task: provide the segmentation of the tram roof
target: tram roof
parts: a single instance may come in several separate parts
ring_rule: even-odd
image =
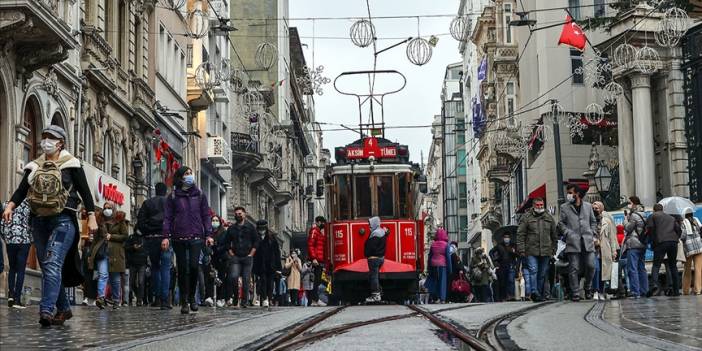
[[[330,175],[353,174],[364,174],[397,173],[405,173],[414,172],[413,165],[411,164],[378,164],[372,165],[368,164],[340,165],[332,166],[331,169]]]

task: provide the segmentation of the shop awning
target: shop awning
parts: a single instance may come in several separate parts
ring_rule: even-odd
[[[528,197],[517,207],[516,213],[523,213],[532,206],[533,199],[538,198],[543,198],[545,201],[546,195],[546,185],[545,183],[529,193]]]

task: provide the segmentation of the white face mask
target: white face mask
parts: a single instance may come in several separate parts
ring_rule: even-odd
[[[108,208],[103,210],[103,216],[107,218],[111,218],[113,214],[113,210],[110,208]]]
[[[540,214],[544,212],[546,210],[543,208],[534,208],[535,213],[536,213]]]
[[[575,195],[573,194],[567,194],[567,201],[571,203],[575,203],[576,201]]]
[[[59,140],[47,139],[42,139],[40,145],[44,153],[48,155],[52,155],[58,151],[58,146]]]

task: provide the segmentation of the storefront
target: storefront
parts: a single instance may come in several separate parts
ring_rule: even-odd
[[[113,201],[117,206],[117,210],[125,212],[127,221],[131,221],[132,192],[128,185],[110,176],[89,164],[84,164],[83,166],[90,189],[96,206],[102,208],[106,201]]]

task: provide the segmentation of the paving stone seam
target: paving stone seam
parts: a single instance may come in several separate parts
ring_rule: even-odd
[[[667,351],[672,350],[697,351],[702,350],[702,348],[698,348],[683,344],[674,343],[667,340],[648,335],[638,333],[612,323],[608,321],[603,317],[605,308],[605,303],[597,302],[593,306],[584,317],[587,322],[597,328],[613,336],[620,337],[630,342],[640,344],[658,349]]]
[[[213,327],[219,328],[226,327],[253,320],[277,314],[284,312],[284,310],[278,310],[267,313],[263,313],[243,318],[233,320],[217,324],[217,322],[212,320],[205,322],[205,325],[201,325],[190,329],[177,331],[151,337],[123,342],[112,346],[104,345],[95,346],[103,350],[127,350],[161,341],[167,340],[171,338],[184,336],[206,330]]]

